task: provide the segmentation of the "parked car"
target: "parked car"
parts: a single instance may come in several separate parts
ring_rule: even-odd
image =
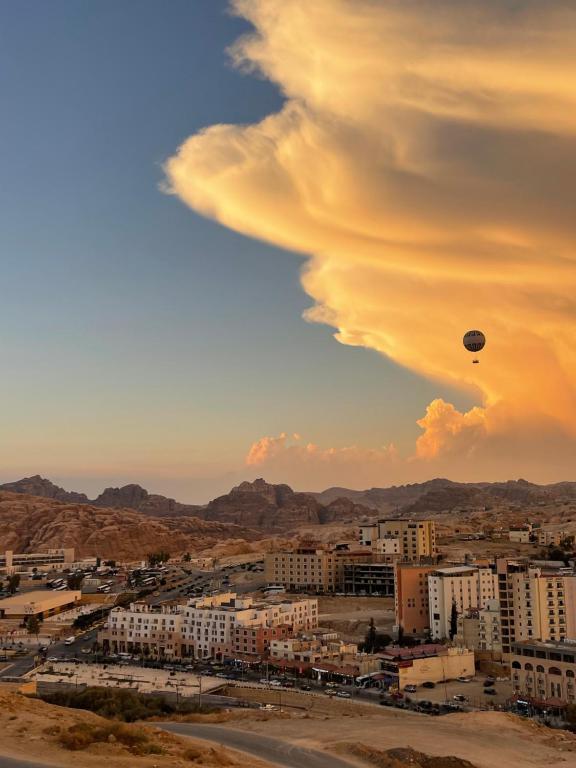
[[[305,691],[311,691],[312,689],[313,688],[309,685],[301,685],[300,688],[300,690]]]
[[[495,683],[496,682],[494,678],[488,677],[490,678],[486,678],[483,683],[484,687],[492,687]]]
[[[417,690],[417,686],[412,684],[411,684],[404,686],[404,692],[411,693],[415,693]]]
[[[338,691],[336,694],[337,697],[342,698],[351,698],[351,694],[345,691]]]
[[[468,701],[467,697],[462,694],[456,694],[453,696],[453,700],[457,702],[461,702],[463,703]]]
[[[456,679],[460,682],[463,683],[470,683],[472,678],[465,676],[460,676]]]
[[[432,689],[436,687],[436,685],[435,683],[430,681],[427,681],[422,684],[422,686],[423,688]]]
[[[496,695],[497,691],[493,688],[485,688],[483,692],[487,695]]]
[[[325,691],[325,695],[332,696],[336,695],[336,691],[335,690],[330,688]]]

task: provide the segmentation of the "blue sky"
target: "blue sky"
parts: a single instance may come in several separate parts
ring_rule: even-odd
[[[38,472],[92,494],[105,485],[132,482],[191,501],[202,501],[246,475],[242,461],[253,440],[291,430],[320,445],[376,447],[392,441],[406,451],[420,432],[415,422],[433,396],[447,395],[458,405],[469,405],[468,399],[404,370],[373,351],[342,346],[332,338],[333,329],[304,322],[301,314],[312,303],[299,284],[302,258],[243,237],[196,215],[174,197],[161,192],[162,164],[187,137],[214,122],[251,123],[280,108],[283,100],[273,85],[257,77],[244,75],[231,68],[225,50],[249,25],[229,15],[221,0],[50,0],[3,0],[0,36],[0,72],[2,172],[0,188],[0,250],[3,290],[0,305],[0,342],[3,358],[1,437],[2,480]]]

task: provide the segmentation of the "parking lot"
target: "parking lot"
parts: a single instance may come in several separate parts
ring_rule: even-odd
[[[468,700],[460,703],[463,707],[470,706],[476,708],[481,708],[487,705],[502,705],[512,694],[512,688],[510,680],[496,681],[491,687],[496,691],[496,695],[486,695],[484,684],[485,676],[479,675],[467,682],[451,681],[444,683],[436,683],[434,688],[425,688],[419,685],[415,693],[404,692],[404,696],[416,701],[429,701],[433,703],[443,703],[449,701],[455,701],[454,696],[463,696]]]

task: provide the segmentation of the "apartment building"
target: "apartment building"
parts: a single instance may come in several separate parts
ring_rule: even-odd
[[[376,594],[380,596],[394,597],[394,564],[381,562],[357,563],[343,564],[343,589],[348,594],[356,594],[369,595]]]
[[[265,556],[265,578],[269,584],[284,586],[287,590],[295,592],[300,591],[314,592],[322,594],[344,590],[344,569],[346,565],[372,562],[373,558],[372,553],[360,550],[352,551],[345,549],[317,548],[298,547],[292,550],[270,553]]]
[[[437,554],[435,526],[434,521],[426,520],[381,519],[373,523],[360,525],[360,545],[378,551],[379,540],[397,540],[400,558],[404,560],[417,561],[423,558],[434,558]]]
[[[465,613],[458,615],[458,632],[455,640],[457,645],[474,650],[478,657],[482,657],[497,661],[502,658],[502,644],[500,620],[500,608],[497,599],[488,600],[483,609],[470,609]]]
[[[543,530],[541,529],[537,531],[537,541],[539,545],[544,547],[549,546],[558,546],[571,535],[565,530]]]
[[[524,560],[508,560],[503,558],[497,560],[496,567],[498,586],[498,599],[500,607],[500,616],[503,660],[508,660],[511,650],[511,644],[516,638],[514,604],[514,594],[515,576],[528,571],[528,562]]]
[[[538,639],[542,641],[576,639],[576,577],[573,573],[567,574],[559,571],[537,567],[529,567],[527,571],[513,574],[512,579],[512,588],[514,623],[514,640],[519,641]]]
[[[430,628],[428,586],[428,575],[435,570],[433,566],[429,566],[412,563],[396,563],[394,576],[395,580],[394,590],[396,625],[399,630],[412,635],[426,635]]]
[[[525,642],[512,642],[510,656],[513,688],[516,693],[545,706],[554,706],[558,704],[576,704],[576,644],[561,642],[523,641]]]
[[[265,626],[246,626],[238,625],[233,628],[231,644],[231,655],[235,658],[239,658],[245,660],[252,660],[256,661],[265,658],[269,655],[271,642],[284,640],[292,634],[292,627],[288,625],[280,625],[271,627]]]
[[[510,542],[516,543],[527,544],[531,542],[532,531],[531,527],[520,527],[510,529],[509,534],[509,538]]]
[[[244,645],[248,646],[248,633],[244,644],[244,636],[237,632],[239,627],[254,629],[287,626],[293,631],[310,630],[316,628],[318,620],[318,608],[316,599],[276,602],[256,602],[250,597],[240,597],[230,592],[202,598],[193,599],[184,604],[164,604],[158,608],[142,603],[132,603],[128,609],[116,608],[111,611],[107,623],[99,634],[99,641],[112,652],[134,652],[160,656],[203,658],[215,658],[220,659],[238,652]],[[250,652],[260,643],[266,643],[266,632],[259,637],[256,632],[250,646]]]
[[[497,581],[494,571],[487,567],[461,566],[453,566],[434,570],[428,576],[428,590],[430,626],[432,637],[436,639],[446,638],[450,636],[453,605],[455,605],[458,614],[462,614],[472,608],[483,608],[489,600],[496,599]]]

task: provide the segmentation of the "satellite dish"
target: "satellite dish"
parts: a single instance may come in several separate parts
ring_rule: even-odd
[[[476,353],[480,351],[484,348],[486,341],[484,334],[478,330],[470,330],[464,334],[463,340],[463,344],[466,349],[471,352]],[[476,357],[472,362],[478,365],[479,361]]]

